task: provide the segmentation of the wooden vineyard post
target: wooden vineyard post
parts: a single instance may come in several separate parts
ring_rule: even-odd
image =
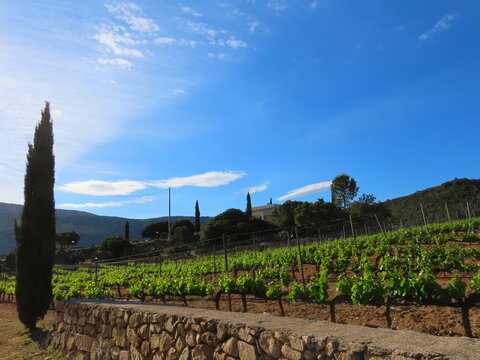
[[[424,223],[424,224],[427,234],[429,233],[428,227],[424,211],[422,203],[420,203],[420,206],[421,210]]]
[[[216,262],[215,247],[215,243],[213,243],[212,246],[213,257],[213,261],[214,273],[216,273]]]
[[[98,283],[98,262],[96,258],[95,260],[95,283],[96,287]]]
[[[365,235],[369,235],[368,232],[367,225],[365,222],[364,225]]]
[[[376,214],[374,214],[374,216],[381,231],[385,238],[386,238],[386,235],[384,230]]]
[[[158,258],[159,264],[159,275],[161,278],[162,274],[162,263],[161,250],[159,250],[159,254]]]
[[[447,203],[445,201],[445,208],[447,216],[447,219],[450,224],[451,222],[451,220],[449,211]]]
[[[224,255],[224,259],[225,273],[228,273],[228,257],[227,253],[226,244],[225,234],[223,234],[222,237],[223,245]]]
[[[468,219],[471,219],[471,215],[470,210],[469,203],[467,200],[466,205]]]
[[[228,258],[226,244],[225,234],[223,234],[222,237],[224,253],[224,258],[225,274],[228,274]],[[231,313],[232,309],[231,294],[229,293],[228,294],[228,298],[229,310]]]
[[[355,247],[357,248],[357,244],[356,237],[353,225],[352,217],[353,216],[349,215],[350,224],[353,238],[354,240]]]
[[[305,291],[306,287],[305,277],[304,274],[303,263],[301,255],[300,242],[299,243],[298,230],[296,225],[295,227],[295,232],[297,245],[298,251],[298,255],[301,273],[302,281],[304,289]]]

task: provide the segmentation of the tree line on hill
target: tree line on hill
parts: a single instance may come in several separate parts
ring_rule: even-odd
[[[375,214],[382,222],[398,221],[399,217],[397,208],[391,205],[397,201],[413,211],[418,211],[419,201],[425,201],[427,209],[431,209],[428,194],[434,194],[436,190],[441,194],[450,194],[460,187],[465,188],[465,193],[478,196],[478,192],[471,191],[472,186],[480,188],[480,180],[457,179],[451,182],[443,184],[433,190],[428,189],[406,197],[383,202],[378,202],[373,194],[363,194],[357,197],[359,186],[354,178],[346,174],[340,174],[333,179],[331,185],[331,202],[320,199],[314,202],[304,201],[287,201],[277,206],[270,222],[253,216],[250,193],[247,194],[245,210],[235,209],[228,209],[214,217],[200,227],[200,213],[198,200],[195,204],[195,218],[194,222],[187,219],[178,220],[169,226],[167,220],[148,225],[141,231],[142,239],[155,241],[155,249],[167,248],[173,246],[185,246],[190,249],[200,249],[205,246],[222,245],[222,235],[227,235],[226,242],[244,240],[255,234],[278,234],[280,230],[297,226],[303,228],[302,235],[308,236],[316,233],[318,224],[343,220],[347,220],[350,215],[355,218],[361,218],[365,224],[376,224]],[[110,258],[129,254],[132,246],[126,235],[109,237],[102,242],[97,253],[98,258]],[[445,211],[443,207],[436,210]]]
[[[287,201],[274,210],[272,221],[266,221],[252,215],[251,195],[247,192],[245,212],[239,209],[229,209],[210,219],[205,225],[200,228],[199,218],[200,214],[198,200],[195,206],[195,225],[188,219],[180,220],[171,225],[169,233],[168,222],[164,221],[148,225],[142,231],[143,239],[157,240],[164,247],[175,245],[183,245],[196,244],[200,247],[213,244],[222,244],[222,235],[228,235],[228,241],[234,237],[236,241],[247,238],[253,233],[274,233],[283,228],[294,226],[309,226],[324,221],[343,219],[349,216],[367,216],[375,214],[383,219],[389,218],[391,214],[390,210],[384,204],[377,202],[375,196],[370,194],[363,194],[355,201],[359,188],[355,179],[346,174],[341,174],[333,178],[331,188],[332,198],[331,203],[319,198],[316,202]],[[210,243],[205,240],[212,240]]]

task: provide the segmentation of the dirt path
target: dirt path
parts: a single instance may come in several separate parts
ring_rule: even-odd
[[[46,318],[38,323],[39,330],[30,336],[27,331],[21,323],[18,318],[15,304],[9,303],[0,303],[0,359],[5,360],[59,360],[63,359],[59,354],[46,350],[44,346],[46,334],[45,325],[50,319],[50,314],[47,314]]]

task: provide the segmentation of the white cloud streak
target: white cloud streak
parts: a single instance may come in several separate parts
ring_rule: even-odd
[[[110,13],[114,15],[117,19],[125,21],[129,25],[132,30],[140,32],[149,33],[155,32],[161,29],[159,27],[154,21],[155,20],[142,16],[143,12],[141,8],[137,5],[133,3],[121,2],[123,3],[104,4]]]
[[[326,181],[324,182],[323,182],[312,184],[299,188],[290,191],[286,194],[277,198],[277,200],[283,201],[284,200],[300,197],[319,192],[330,188],[331,182],[332,181]]]
[[[185,177],[179,177],[173,178],[166,180],[162,180],[151,182],[149,182],[149,185],[160,188],[177,188],[185,186],[210,187],[214,187],[218,186],[225,185],[231,182],[246,176],[246,173],[239,171],[229,171],[223,172],[217,171],[213,171],[201,174]]]
[[[207,24],[206,23],[196,22],[188,20],[187,22],[186,20],[186,26],[189,31],[204,37],[211,42],[213,42],[217,36],[219,32],[219,31],[212,28]]]
[[[177,41],[173,38],[169,37],[159,37],[154,40],[154,43],[160,45],[171,45],[175,43]]]
[[[125,180],[111,182],[96,180],[87,180],[89,181],[74,182],[59,186],[58,189],[64,191],[72,193],[90,195],[103,196],[128,195],[136,191],[147,188],[147,186],[144,182]]]
[[[223,53],[216,54],[212,53],[208,53],[208,57],[213,58],[220,60],[223,60],[228,58],[229,56],[227,54]]]
[[[154,196],[144,196],[139,198],[135,199],[120,201],[112,201],[100,203],[67,203],[58,205],[58,207],[63,208],[71,208],[75,209],[86,208],[94,208],[113,207],[124,206],[122,205],[132,204],[145,203],[154,201],[157,198]]]
[[[262,184],[262,185],[255,186],[243,189],[241,192],[245,194],[249,193],[251,194],[259,192],[261,192],[267,189],[268,186],[266,184]]]
[[[224,185],[243,177],[247,174],[240,171],[213,171],[202,174],[184,177],[177,177],[165,180],[148,181],[140,181],[126,180],[107,182],[109,181],[93,180],[74,182],[58,186],[58,190],[78,194],[100,196],[110,196],[129,195],[137,191],[145,189],[150,186],[160,188],[177,188],[186,186],[209,187],[215,187]]]
[[[97,27],[97,33],[91,37],[98,41],[102,45],[110,52],[118,56],[124,56],[138,58],[143,58],[144,56],[142,52],[137,49],[131,48],[131,47],[136,45],[139,42],[132,38],[132,34],[128,33],[122,26],[118,26],[107,24],[102,24]]]
[[[182,6],[181,9],[184,13],[195,17],[201,17],[202,15],[201,13],[197,12],[191,8],[186,6]]]
[[[242,48],[246,48],[247,46],[247,44],[243,41],[237,39],[233,37],[226,42],[231,48],[235,49]]]
[[[104,58],[100,58],[96,60],[98,61],[97,62],[102,65],[111,65],[119,67],[125,69],[131,69],[133,65],[132,64],[131,62],[125,59],[119,58],[110,59]]]
[[[267,7],[277,12],[286,10],[287,6],[286,2],[282,0],[269,0],[267,4]]]
[[[259,22],[255,21],[251,22],[250,22],[246,25],[248,25],[248,28],[250,32],[254,33],[259,25]]]
[[[447,14],[437,21],[433,28],[430,29],[425,32],[421,35],[419,36],[419,40],[425,40],[429,39],[435,34],[441,31],[443,31],[451,27],[452,26],[451,24],[454,19],[459,15],[457,14]]]

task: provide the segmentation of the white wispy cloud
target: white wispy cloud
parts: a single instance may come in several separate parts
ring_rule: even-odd
[[[187,29],[191,32],[201,36],[211,42],[214,42],[216,38],[220,31],[213,28],[209,25],[205,23],[187,20],[185,23]]]
[[[58,186],[58,189],[67,192],[79,194],[101,196],[107,196],[128,195],[139,190],[145,189],[147,186],[144,182],[138,181],[123,180],[111,182],[96,180],[89,180],[87,181],[74,182]]]
[[[212,53],[208,53],[208,56],[212,58],[215,58],[219,60],[223,60],[229,57],[227,54],[223,53],[216,54]]]
[[[277,200],[285,200],[304,196],[329,189],[331,184],[331,181],[326,181],[324,182],[316,183],[312,184],[299,188],[290,191],[286,194],[277,198]]]
[[[443,31],[451,27],[452,26],[451,24],[454,19],[459,15],[457,14],[447,14],[437,21],[433,28],[429,29],[419,36],[420,41],[421,40],[426,40],[430,38],[435,34],[441,31]]]
[[[58,186],[58,190],[78,194],[100,196],[114,196],[129,195],[137,191],[142,190],[148,187],[167,188],[177,188],[186,186],[209,187],[215,187],[225,185],[240,178],[246,176],[246,173],[239,171],[214,171],[185,177],[177,177],[165,180],[143,181],[126,180],[114,181],[89,180],[69,183]]]
[[[124,27],[108,24],[102,24],[97,27],[97,33],[91,37],[96,40],[110,52],[118,56],[123,56],[139,58],[145,57],[140,50],[133,48],[138,42],[132,38],[132,34],[126,32]]]
[[[175,43],[176,41],[176,39],[171,37],[158,37],[160,38],[156,38],[154,41],[155,44],[164,45],[171,45]]]
[[[249,31],[253,33],[254,33],[259,25],[259,22],[255,21],[254,21],[247,23]]]
[[[119,58],[110,59],[104,58],[99,58],[98,57],[97,62],[102,65],[111,65],[126,69],[131,69],[133,65],[131,62],[125,59]]]
[[[310,4],[311,8],[312,8],[314,9],[318,7],[319,3],[317,0],[313,0]]]
[[[129,25],[131,29],[135,31],[149,33],[158,31],[160,28],[153,19],[149,18],[143,16],[143,11],[141,7],[133,3],[123,2],[115,2],[117,3],[105,4],[105,5],[109,12],[113,14],[117,19],[125,21]]]
[[[231,37],[226,43],[232,48],[235,49],[242,48],[246,48],[247,46],[247,45],[244,41],[236,39],[235,37]]]
[[[191,176],[183,177],[177,177],[166,180],[161,180],[157,181],[149,182],[149,185],[160,188],[176,188],[185,186],[214,187],[224,185],[241,178],[247,175],[246,173],[239,171],[213,171],[205,173]]]
[[[189,15],[197,17],[201,17],[202,15],[202,14],[189,7],[185,6],[181,6],[181,10],[185,13]]]
[[[270,8],[275,11],[282,11],[286,10],[287,6],[286,2],[283,0],[269,0],[267,4],[267,7]]]
[[[97,31],[91,38],[97,41],[101,46],[102,54],[100,64],[117,66],[122,68],[129,69],[133,66],[132,62],[121,59],[110,59],[105,55],[110,54],[123,58],[145,58],[145,53],[140,48],[149,43],[157,34],[160,28],[153,19],[144,16],[142,8],[134,3],[128,2],[105,3],[105,7],[113,17],[106,22],[102,23],[96,27]],[[163,39],[155,42],[158,43],[167,44],[168,40]]]
[[[186,93],[186,91],[182,89],[177,89],[173,91],[173,95],[185,95]]]
[[[249,187],[244,189],[243,188],[241,192],[244,194],[250,193],[251,194],[259,192],[261,192],[267,189],[267,184],[261,184],[261,185]]]
[[[98,203],[93,203],[89,202],[85,203],[66,203],[58,205],[58,207],[63,208],[71,208],[75,209],[86,208],[95,208],[112,207],[116,207],[125,205],[129,204],[144,203],[151,202],[157,199],[155,196],[144,196],[139,198],[121,201],[113,201]]]
[[[181,39],[177,42],[181,45],[188,46],[192,48],[194,48],[198,45],[198,41],[192,40]]]

